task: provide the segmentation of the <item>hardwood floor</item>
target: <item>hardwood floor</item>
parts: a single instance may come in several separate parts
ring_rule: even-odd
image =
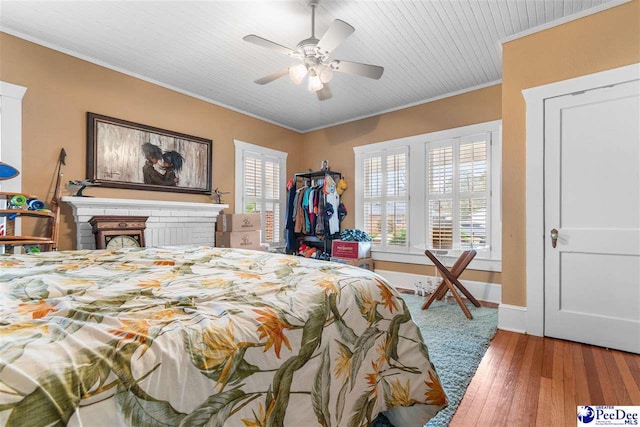
[[[541,426],[577,426],[577,405],[640,405],[640,356],[623,352],[549,338],[537,337],[498,330],[451,422],[450,427]]]

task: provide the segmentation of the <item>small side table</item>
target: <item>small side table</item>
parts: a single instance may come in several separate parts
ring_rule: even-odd
[[[455,299],[468,319],[473,319],[472,315],[456,290],[456,286],[475,306],[480,308],[480,304],[474,296],[459,282],[458,278],[476,255],[476,250],[467,250],[463,252],[456,261],[450,270],[445,267],[430,250],[426,250],[425,255],[433,262],[435,267],[442,274],[443,279],[435,291],[422,306],[423,310],[428,308],[432,304],[435,299],[441,300],[445,295],[448,289],[450,290]]]

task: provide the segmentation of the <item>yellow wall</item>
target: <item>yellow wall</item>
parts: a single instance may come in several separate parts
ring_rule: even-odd
[[[525,135],[526,129],[525,104],[521,90],[635,63],[640,62],[640,0],[635,0],[629,3],[519,39],[506,43],[503,47],[503,80],[502,89],[503,123],[503,200],[503,222],[502,303],[526,307],[526,279],[525,202]],[[542,284],[528,284],[536,287]]]
[[[354,173],[355,159],[353,147],[415,135],[429,133],[467,125],[497,120],[501,118],[501,85],[496,85],[389,113],[312,132],[305,134],[305,164],[317,171],[322,159],[328,159],[332,170],[341,172],[351,186],[342,196],[349,213],[343,224],[344,228],[354,228]],[[376,262],[375,269],[397,271],[418,274],[433,274],[433,267],[389,262]],[[495,283],[501,283],[500,273],[466,271],[461,278]]]
[[[300,156],[295,156],[303,143],[301,134],[268,123],[123,74],[17,38],[0,32],[0,80],[27,87],[27,91],[23,100],[23,191],[50,199],[59,151],[63,146],[68,154],[64,174],[65,180],[86,178],[86,112],[92,112],[213,140],[213,188],[234,192],[234,138],[288,152],[287,174],[301,170]],[[92,187],[84,193],[101,197],[156,199],[179,201],[210,202],[209,196],[166,192],[126,190]],[[70,207],[63,205],[60,233],[60,249],[72,249],[75,245],[75,228]],[[223,199],[234,212],[234,199],[232,194]],[[24,231],[29,233],[30,227],[25,220]]]

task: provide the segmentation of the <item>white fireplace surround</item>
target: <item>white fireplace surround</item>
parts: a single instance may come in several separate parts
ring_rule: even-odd
[[[202,203],[153,200],[125,199],[65,196],[62,201],[72,206],[77,230],[76,249],[95,249],[95,240],[89,220],[94,216],[107,215],[130,216],[147,216],[145,235],[146,246],[186,245],[188,244],[213,246],[215,237],[215,225],[218,214],[229,205],[222,204]]]

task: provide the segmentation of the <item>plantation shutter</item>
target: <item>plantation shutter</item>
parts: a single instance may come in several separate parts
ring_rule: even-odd
[[[488,220],[487,213],[489,196],[487,183],[488,169],[487,155],[488,151],[488,145],[487,140],[465,142],[466,138],[461,140],[459,153],[459,209],[458,216],[460,227],[460,246],[465,247],[470,247],[474,245],[485,244],[487,240],[487,226]]]
[[[243,213],[260,213],[262,226],[262,241],[270,243],[281,243],[280,205],[281,189],[280,177],[282,160],[278,158],[256,153],[245,151],[243,164],[244,168],[243,178],[244,178]]]
[[[406,247],[408,243],[407,236],[408,186],[408,147],[404,147],[397,149],[380,151],[367,154],[362,160],[363,180],[363,197],[364,229],[371,237],[374,245],[380,245],[384,247]]]
[[[364,196],[363,210],[364,212],[364,229],[372,239],[374,244],[382,244],[382,208],[381,204],[382,196],[382,154],[377,155],[375,154],[363,160]]]
[[[264,189],[264,211],[262,219],[264,234],[264,241],[273,243],[280,242],[281,238],[280,227],[280,196],[281,186],[279,181],[280,173],[280,163],[279,159],[264,156],[264,168],[265,172]]]
[[[488,180],[488,156],[490,144],[490,133],[485,133],[466,137],[427,143],[427,166],[428,246],[438,249],[464,249],[487,245],[489,187]]]
[[[445,141],[445,142],[429,144],[427,167],[428,175],[428,216],[429,226],[428,230],[429,236],[428,243],[435,248],[442,249],[450,249],[453,245],[453,181],[454,177],[453,168],[453,141]]]

